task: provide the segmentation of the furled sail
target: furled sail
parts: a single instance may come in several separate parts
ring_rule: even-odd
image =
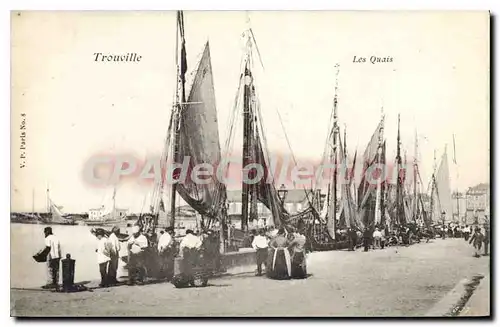
[[[383,130],[383,120],[381,120],[373,134],[367,146],[363,155],[362,163],[363,167],[362,174],[362,179],[360,184],[358,188],[358,208],[362,209],[360,205],[368,194],[369,191],[374,191],[375,187],[366,181],[366,175],[368,168],[374,164],[376,159],[378,147],[379,147],[379,138],[381,137]]]
[[[183,160],[189,159],[189,166],[188,173],[184,182],[177,185],[177,191],[187,203],[199,213],[213,218],[217,216],[219,206],[225,194],[225,186],[216,179],[216,170],[221,158],[213,78],[210,54],[209,43],[207,42],[200,62],[197,69],[187,101],[182,107],[180,114],[178,163],[182,164]],[[210,176],[202,176],[203,183],[197,183],[190,176],[193,168],[198,165],[203,165],[212,170]]]
[[[279,226],[283,225],[287,221],[289,216],[279,199],[278,194],[273,182],[268,182],[268,168],[262,147],[261,141],[258,133],[253,141],[254,149],[256,155],[255,158],[256,163],[262,167],[264,171],[264,175],[257,184],[257,199],[267,207],[271,212],[273,217],[274,225]]]
[[[378,149],[383,135],[383,130],[384,120],[382,119],[378,125],[369,142],[365,150],[363,157],[363,168],[361,181],[358,190],[358,215],[362,224],[362,228],[368,227],[374,225],[375,221],[375,214],[377,197],[376,194],[377,186],[375,182],[370,183],[367,179],[367,175],[372,179],[376,177],[369,168],[376,162]]]
[[[342,171],[340,175],[341,186],[340,207],[340,218],[339,225],[344,226],[348,228],[354,227],[361,228],[361,224],[357,218],[355,205],[354,200],[352,196],[351,189],[350,185],[353,178],[353,175],[349,173],[347,159],[344,154],[345,154],[341,139],[339,143],[340,149],[339,153],[341,166]]]

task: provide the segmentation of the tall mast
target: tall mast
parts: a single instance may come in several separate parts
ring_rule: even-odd
[[[383,181],[381,180],[383,175],[381,171],[380,179],[377,183],[376,193],[375,212],[375,224],[381,223],[382,221],[381,199],[382,183]],[[381,164],[382,149],[383,139],[384,119],[383,106],[381,109],[381,119],[380,130],[378,136],[377,158],[376,159],[377,164]]]
[[[418,167],[417,166],[418,146],[418,144],[417,133],[415,129],[415,137],[414,154],[414,158],[413,183],[413,193],[414,197],[413,204],[413,218],[416,223],[418,217],[417,216],[417,171]]]
[[[460,205],[459,198],[461,197],[459,194],[458,186],[459,172],[458,166],[456,158],[456,151],[455,140],[455,136],[453,133],[453,160],[455,164],[456,170],[456,192],[457,212],[457,219],[458,223],[461,223],[460,218]]]
[[[334,132],[333,136],[334,164],[335,166],[333,178],[333,206],[334,210],[333,211],[333,216],[330,218],[333,219],[332,226],[334,226],[334,231],[335,229],[336,218],[337,212],[337,178],[338,148],[337,144],[338,132],[339,132],[338,127],[338,82],[339,68],[339,64],[336,64],[336,76],[334,102],[334,121],[333,132]]]
[[[436,185],[435,184],[435,174],[437,166],[436,163],[436,151],[434,148],[434,154],[433,173],[431,179],[431,190],[430,209],[430,221],[433,222],[434,216],[433,218],[434,210],[434,194]]]
[[[346,137],[346,125],[344,125],[344,151],[343,156],[344,154],[344,160],[346,160],[347,156],[347,152]]]
[[[398,175],[396,189],[396,205],[398,221],[399,221],[400,225],[404,225],[404,221],[402,203],[402,195],[401,174],[400,172],[402,163],[400,147],[400,114],[398,114],[398,121],[397,144],[397,154],[396,158],[397,164],[397,171]]]
[[[252,75],[250,69],[251,41],[251,35],[249,29],[247,32],[247,39],[245,59],[244,77],[243,112],[243,149],[242,158],[243,168],[249,164],[251,160],[251,142],[253,134],[252,127],[252,114],[251,110],[252,90]],[[245,233],[248,229],[250,188],[249,184],[245,182],[245,177],[242,180],[242,209],[241,228]],[[248,176],[249,172],[243,170],[243,176]]]
[[[173,134],[173,142],[172,157],[174,163],[178,162],[180,118],[180,113],[183,105],[186,101],[185,96],[185,74],[187,70],[187,65],[185,43],[184,33],[183,12],[178,10],[177,15],[176,51],[177,81],[175,101],[173,112],[173,125],[174,129]],[[175,228],[176,195],[176,184],[174,180],[171,187],[171,214],[170,227]],[[179,36],[180,38],[180,50],[179,47]],[[180,61],[179,58],[179,50],[180,52]]]

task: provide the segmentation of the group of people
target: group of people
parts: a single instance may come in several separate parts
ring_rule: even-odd
[[[118,284],[117,273],[120,258],[127,260],[128,278],[128,285],[139,285],[144,283],[147,277],[151,277],[163,280],[172,281],[174,274],[175,258],[179,256],[182,258],[181,265],[181,273],[191,280],[195,266],[201,266],[207,270],[222,270],[221,258],[219,250],[218,235],[210,230],[199,234],[187,229],[185,236],[180,240],[176,240],[174,229],[168,226],[157,235],[151,235],[143,232],[141,227],[136,225],[132,227],[131,235],[121,234],[119,227],[113,227],[110,232],[102,228],[92,229],[90,233],[96,237],[95,251],[97,264],[101,278],[99,286],[106,287]],[[54,235],[51,227],[45,227],[44,232],[46,246],[33,257],[44,257],[40,261],[47,262],[49,280],[42,288],[58,288],[59,282],[60,262],[62,258],[61,251],[61,244],[58,238]],[[122,247],[126,247],[127,255],[123,258],[120,254]]]
[[[306,249],[306,238],[304,234],[292,228],[288,231],[283,227],[276,231],[271,231],[266,234],[266,229],[260,229],[257,235],[253,235],[252,246],[256,251],[257,276],[262,276],[262,266],[265,265],[266,276],[272,279],[276,279],[281,280],[295,278],[307,278]]]
[[[140,285],[145,282],[146,276],[168,281],[172,281],[174,276],[175,258],[179,256],[182,258],[181,265],[181,272],[187,279],[192,280],[194,268],[201,265],[205,269],[220,269],[220,260],[217,236],[211,231],[207,231],[199,235],[192,230],[187,230],[185,235],[180,242],[175,239],[175,232],[172,227],[168,227],[163,230],[157,235],[151,235],[143,233],[140,226],[133,226],[131,236],[127,239],[122,239],[127,245],[128,260],[127,264],[128,270],[128,285]],[[109,275],[103,274],[104,269],[101,269],[102,285],[107,286],[111,284],[107,282]],[[99,240],[103,240],[101,236],[97,236]],[[104,242],[110,242],[110,240]]]
[[[383,249],[387,246],[402,245],[408,246],[414,241],[419,242],[421,238],[427,236],[426,231],[421,231],[417,226],[395,226],[391,232],[387,227],[378,226],[378,225],[372,228],[366,228],[362,231],[354,228],[348,228],[344,230],[340,230],[336,236],[337,241],[347,243],[347,247],[348,251],[354,251],[359,247],[363,247],[365,253],[371,249]]]
[[[95,252],[97,253],[97,260],[101,277],[101,281],[99,285],[102,287],[115,285],[118,283],[117,276],[118,263],[120,257],[119,253],[121,248],[120,242],[117,236],[120,228],[114,227],[108,237],[103,229],[98,229],[93,232],[97,239],[97,244]]]
[[[446,237],[451,238],[459,238],[464,237],[467,241],[470,236],[472,232],[471,227],[468,225],[462,225],[451,223],[448,224],[444,224],[440,226],[437,230],[437,232],[441,238],[445,239]]]
[[[353,251],[358,247],[363,247],[365,252],[371,249],[383,249],[387,246],[401,245],[406,246],[410,245],[414,242],[418,242],[422,239],[430,240],[438,236],[444,239],[447,237],[452,238],[463,238],[475,247],[476,251],[475,256],[479,256],[479,253],[484,245],[484,255],[488,255],[488,249],[490,241],[490,234],[488,225],[484,225],[484,233],[478,225],[472,230],[471,226],[467,225],[461,225],[450,223],[450,224],[425,228],[410,224],[406,226],[395,226],[390,233],[387,227],[383,228],[377,225],[373,229],[367,228],[362,232],[353,228],[338,231],[337,239],[347,243],[347,247],[349,251]]]

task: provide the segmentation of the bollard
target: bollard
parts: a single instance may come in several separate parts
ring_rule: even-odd
[[[75,264],[75,260],[71,259],[70,253],[66,254],[66,259],[62,259],[62,271],[63,287],[63,291],[70,291],[74,289],[74,284]]]

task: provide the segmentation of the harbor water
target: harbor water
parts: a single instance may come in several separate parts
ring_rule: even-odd
[[[10,257],[11,288],[37,288],[47,283],[47,263],[37,263],[32,256],[40,250],[44,248],[44,228],[51,225],[11,223],[11,259]],[[70,226],[60,225],[52,225],[53,233],[59,238],[61,245],[61,251],[63,258],[69,253],[76,262],[75,273],[75,282],[93,281],[101,279],[97,262],[97,256],[95,252],[97,243],[96,238],[90,232],[92,227],[75,225]],[[125,243],[122,243],[122,248],[119,255],[126,255],[127,252]],[[120,260],[119,275],[123,267],[124,263]],[[125,233],[127,228],[122,228],[120,232]],[[111,229],[109,226],[105,229]]]

